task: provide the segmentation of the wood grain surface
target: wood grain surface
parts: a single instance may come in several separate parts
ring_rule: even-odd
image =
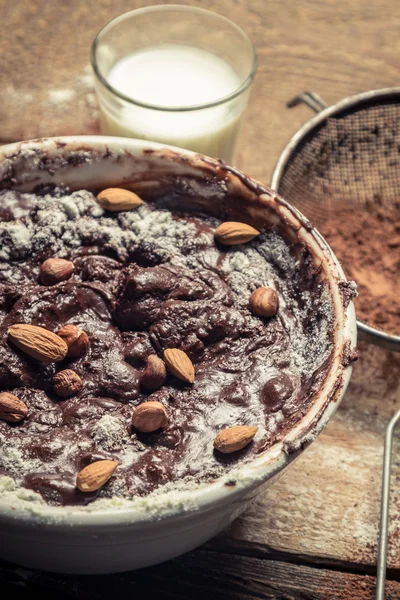
[[[135,599],[180,600],[203,600],[207,598],[218,600],[371,600],[374,592],[374,577],[320,568],[314,568],[306,565],[221,552],[199,549],[162,565],[130,573],[101,576],[64,576],[34,572],[24,569],[17,570],[3,565],[1,569],[3,592],[9,588],[14,595],[16,589],[14,584],[18,582],[20,596],[24,600],[28,597],[23,592],[40,593],[40,600],[63,600],[69,598],[76,600],[100,600],[112,598],[121,600],[127,597]],[[400,596],[400,583],[396,581],[387,581],[386,600],[398,600]],[[9,595],[10,599],[19,600],[19,596]]]
[[[350,387],[339,410],[316,442],[226,531],[199,550],[161,566],[130,574],[94,578],[53,576],[2,565],[0,575],[14,595],[40,590],[43,598],[56,591],[59,598],[84,598],[123,597],[128,591],[140,598],[150,589],[161,598],[202,598],[212,594],[214,598],[357,599],[373,599],[384,427],[400,403],[400,356],[362,343]],[[400,5],[398,0],[381,0],[370,3],[360,0],[204,0],[200,6],[217,11],[240,24],[254,42],[258,55],[259,67],[243,125],[236,160],[237,167],[267,184],[277,157],[289,138],[312,115],[305,106],[288,110],[285,103],[302,90],[318,91],[329,104],[361,91],[400,85]],[[97,109],[89,63],[90,43],[105,22],[127,10],[155,3],[118,0],[70,0],[66,2],[0,0],[0,76],[0,142],[50,135],[98,133]],[[392,488],[387,599],[400,598],[400,495],[400,442],[396,440]]]

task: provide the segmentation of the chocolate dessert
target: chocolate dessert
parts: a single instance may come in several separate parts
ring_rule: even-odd
[[[219,218],[202,210],[182,212],[167,192],[145,202],[128,190],[105,190],[96,197],[87,190],[73,191],[60,187],[43,187],[30,194],[4,189],[0,196],[0,474],[12,477],[18,485],[39,493],[50,505],[88,504],[98,497],[131,498],[149,493],[167,484],[187,486],[210,482],[279,441],[308,410],[331,365],[333,307],[327,284],[320,278],[308,251],[285,238],[277,227],[269,225],[262,232],[247,223]]]

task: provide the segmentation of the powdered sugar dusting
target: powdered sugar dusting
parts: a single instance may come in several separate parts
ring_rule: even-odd
[[[249,244],[238,246],[226,252],[221,261],[221,253],[215,251],[213,241],[213,229],[220,223],[216,218],[208,217],[209,228],[198,232],[194,220],[179,219],[166,210],[153,209],[145,204],[134,211],[122,212],[112,219],[101,207],[91,192],[82,190],[69,193],[64,189],[58,188],[38,199],[34,194],[22,194],[28,212],[30,205],[37,204],[33,214],[8,222],[0,222],[0,281],[19,283],[21,276],[18,266],[3,264],[9,261],[23,260],[33,255],[43,259],[49,256],[66,257],[83,246],[99,248],[115,255],[119,261],[124,261],[136,251],[146,247],[154,264],[165,262],[195,270],[201,268],[214,270],[224,277],[234,293],[238,304],[243,307],[247,307],[249,294],[260,285],[276,288],[276,282],[279,278],[281,310],[285,309],[285,298],[293,298],[290,287],[291,281],[299,272],[300,266],[281,236],[274,230],[266,231]],[[314,314],[314,301],[311,292],[302,292],[296,318],[291,320],[289,335],[296,351],[294,358],[299,371],[307,375],[315,368],[315,356],[319,356],[320,364],[327,358],[326,342],[329,335],[331,308],[329,294],[326,290],[322,292],[319,319]],[[0,204],[13,213],[15,201],[8,191],[0,191]],[[314,319],[315,334],[312,339],[303,331],[303,322],[308,318]],[[279,277],[279,271],[282,267],[287,275],[285,280]]]
[[[66,88],[64,89],[54,89],[48,91],[48,98],[50,103],[57,104],[64,104],[72,101],[76,95],[75,90]]]
[[[126,260],[128,251],[132,251],[145,240],[155,246],[155,251],[160,260],[165,260],[177,252],[177,241],[185,242],[195,231],[194,225],[183,220],[175,220],[168,211],[153,211],[144,205],[136,211],[120,214],[116,220],[108,217],[90,192],[78,191],[66,196],[58,197],[54,192],[46,195],[37,202],[37,208],[31,219],[20,219],[15,222],[0,222],[0,259],[4,261],[25,259],[32,254],[40,256],[44,251],[53,256],[63,257],[71,249],[89,245],[93,245],[114,250],[120,260]],[[0,204],[6,196],[7,192],[0,192]],[[26,201],[29,206],[30,194],[25,194]]]
[[[27,474],[38,468],[39,470],[41,464],[39,459],[28,458],[18,447],[10,447],[7,443],[6,438],[0,434],[1,458],[0,463],[2,468],[12,475],[19,476],[22,474]]]
[[[219,269],[235,294],[237,303],[244,308],[248,306],[249,296],[257,287],[268,286],[279,292],[280,304],[280,311],[285,310],[287,298],[294,302],[292,290],[292,279],[299,275],[301,266],[297,259],[291,254],[285,241],[275,230],[264,231],[256,240],[249,244],[238,246],[232,251],[227,252],[221,264],[217,265],[218,255],[208,249],[190,256],[185,256],[184,265],[195,269],[202,268]],[[292,358],[300,373],[309,376],[316,367],[316,360],[320,365],[329,357],[328,343],[332,309],[328,290],[320,285],[320,310],[318,315],[315,310],[315,295],[310,291],[301,292],[300,301],[292,319],[286,322],[292,345],[295,351]],[[305,333],[303,323],[308,319],[313,320],[314,334],[312,338]],[[288,275],[285,279],[278,276],[280,268]],[[217,226],[219,222],[215,220],[213,224]],[[279,291],[276,283],[279,279]]]
[[[92,432],[92,436],[97,446],[109,451],[120,449],[123,443],[129,441],[129,438],[126,425],[122,419],[109,415],[105,415],[98,420],[94,426]]]
[[[90,192],[82,190],[72,193],[60,188],[38,197],[31,194],[22,194],[17,216],[14,199],[6,191],[0,192],[0,205],[6,216],[0,224],[0,284],[18,284],[21,278],[21,262],[29,258],[29,272],[23,274],[27,282],[36,284],[39,265],[48,256],[74,259],[87,254],[105,254],[123,263],[128,260],[146,260],[150,266],[167,263],[195,271],[207,269],[212,271],[227,283],[233,292],[235,303],[240,309],[239,316],[246,311],[250,293],[259,286],[270,286],[278,291],[280,299],[280,313],[277,318],[283,331],[282,354],[292,353],[290,357],[281,356],[293,370],[293,378],[299,383],[304,376],[309,379],[330,355],[329,332],[331,320],[331,301],[327,290],[293,292],[303,268],[280,235],[275,230],[266,230],[251,243],[233,248],[215,248],[213,228],[220,222],[212,217],[181,217],[161,208],[144,204],[136,210],[111,215],[103,210]],[[133,443],[125,419],[108,414],[94,421],[89,438],[97,450],[111,453],[123,449],[122,466],[130,468],[144,449]],[[26,459],[18,446],[19,442],[17,434],[14,450],[4,454],[2,465],[8,473],[18,476],[41,468],[35,458]],[[231,420],[240,420],[241,409],[231,398],[226,406],[221,407],[219,425],[223,427],[231,410]],[[265,416],[265,423],[259,426],[259,436],[277,431],[277,423],[283,420],[282,413]],[[259,357],[266,360],[259,365],[268,381],[268,354],[274,351],[272,347],[259,349]],[[110,482],[109,490],[117,495],[129,497],[129,489],[120,489],[121,483],[116,479]],[[196,485],[196,479],[182,474],[182,484],[185,488]],[[83,453],[92,449],[89,440],[84,440],[80,449]],[[259,319],[247,312],[246,317],[251,324],[259,325]],[[212,475],[219,476],[223,474],[223,468],[217,464]],[[227,372],[235,366],[225,356]],[[264,418],[264,408],[260,402],[259,422]],[[247,391],[251,393],[252,382],[249,382]],[[177,490],[176,480],[171,487]],[[167,486],[161,485],[158,494]],[[290,349],[287,345],[286,338],[290,340]],[[50,451],[58,450],[48,445]],[[132,478],[141,476],[133,473]]]

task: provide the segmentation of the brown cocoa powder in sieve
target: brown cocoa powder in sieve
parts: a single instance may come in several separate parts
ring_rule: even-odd
[[[372,204],[367,207],[339,207],[319,229],[326,239],[341,263],[347,277],[356,281],[359,295],[355,300],[356,313],[358,319],[389,333],[400,335],[400,202],[393,204],[390,208]]]

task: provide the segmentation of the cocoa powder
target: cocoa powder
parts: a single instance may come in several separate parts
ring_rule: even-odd
[[[357,318],[373,326],[393,334],[400,334],[400,202],[396,202],[390,207],[385,207],[374,204],[360,207],[339,207],[319,228],[340,261],[347,277],[356,281],[359,295],[355,300]]]

